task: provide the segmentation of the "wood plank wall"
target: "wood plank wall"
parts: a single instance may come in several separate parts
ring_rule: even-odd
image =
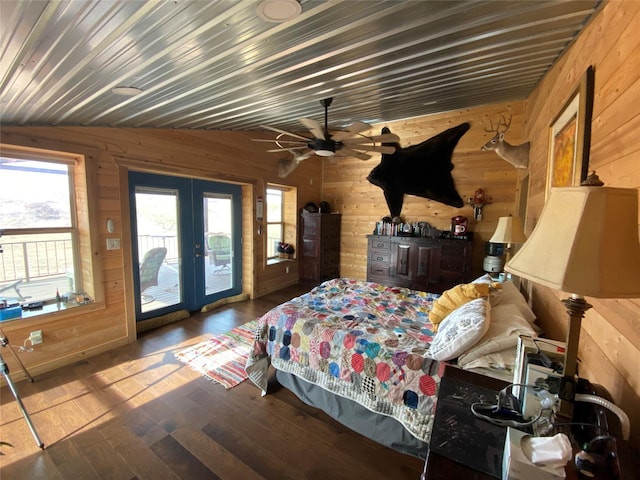
[[[453,154],[454,169],[452,173],[458,192],[465,201],[474,195],[476,189],[482,188],[492,203],[484,207],[482,220],[475,220],[472,207],[467,205],[461,208],[452,207],[419,197],[405,196],[401,217],[406,222],[426,221],[438,229],[449,231],[452,217],[459,215],[468,217],[468,229],[474,233],[473,263],[475,274],[481,275],[485,244],[495,231],[499,217],[517,213],[515,209],[518,182],[524,171],[516,169],[492,151],[482,151],[481,147],[494,135],[485,131],[492,121],[496,124],[501,115],[512,118],[512,124],[505,137],[512,145],[521,143],[525,105],[523,101],[448,112],[379,125],[373,133],[378,133],[383,126],[388,126],[393,133],[399,135],[401,147],[407,147],[422,142],[447,129],[465,122],[471,122],[471,128],[460,140]],[[333,209],[342,212],[341,275],[362,279],[366,278],[366,235],[371,234],[377,221],[390,214],[382,190],[368,182],[366,176],[381,161],[378,155],[368,161],[341,159],[337,162],[325,161],[323,189],[323,195],[331,204]]]
[[[85,155],[90,171],[89,204],[80,208],[93,210],[96,221],[83,236],[94,238],[94,250],[84,256],[98,256],[96,263],[102,271],[98,277],[104,282],[97,290],[104,290],[104,300],[93,305],[33,318],[2,322],[2,329],[13,344],[21,344],[31,330],[43,330],[44,342],[31,353],[19,355],[32,376],[135,340],[136,336],[132,291],[132,267],[127,185],[127,169],[237,183],[243,186],[243,290],[254,298],[298,282],[297,261],[266,266],[264,262],[266,242],[258,232],[254,209],[256,194],[265,197],[266,184],[273,183],[296,188],[298,195],[296,209],[310,201],[320,202],[322,166],[320,162],[306,161],[286,179],[278,178],[278,155],[266,153],[265,143],[252,142],[249,138],[266,135],[235,132],[218,132],[99,128],[28,127],[2,127],[2,143]],[[25,376],[10,354],[4,356],[15,379]],[[122,249],[106,251],[106,237],[121,237]],[[109,234],[106,228],[107,217],[115,221],[115,234]],[[285,266],[290,267],[287,275]]]
[[[595,170],[607,186],[640,189],[640,54],[640,1],[612,1],[607,3],[567,52],[546,76],[528,99],[526,118],[526,136],[532,140],[531,157],[531,179],[527,227],[530,232],[538,217],[544,204],[548,148],[548,127],[590,64],[595,68],[595,91],[590,158],[590,170]],[[640,360],[640,299],[621,300],[617,299],[603,300],[588,298],[594,308],[588,311],[582,325],[579,353],[580,360],[580,375],[604,386],[631,418],[633,440],[640,445]],[[567,316],[559,300],[567,295],[541,286],[534,286],[534,307],[546,329],[557,339],[565,338],[567,325]]]
[[[463,121],[471,121],[473,127],[461,140],[454,153],[454,177],[459,192],[463,198],[471,196],[476,188],[483,187],[494,203],[485,207],[482,222],[473,221],[471,207],[457,209],[416,197],[406,197],[402,215],[408,221],[424,220],[441,229],[447,229],[452,216],[459,214],[469,217],[471,230],[475,233],[473,263],[477,271],[481,270],[484,242],[490,238],[500,216],[517,212],[517,187],[525,172],[516,170],[492,153],[478,150],[490,135],[483,131],[483,121],[506,112],[513,112],[513,123],[506,137],[509,143],[531,140],[530,177],[526,231],[530,233],[538,218],[545,201],[549,126],[589,65],[595,66],[595,89],[590,166],[608,186],[640,188],[640,79],[640,35],[640,1],[608,2],[559,62],[552,69],[525,103],[504,104],[438,114],[388,124],[392,131],[400,135],[402,147],[414,144]],[[604,386],[631,418],[633,439],[638,442],[640,438],[640,348],[640,300],[588,300],[595,306],[587,314],[582,328],[579,354],[581,376]],[[366,278],[366,234],[371,233],[376,221],[388,213],[382,191],[367,182],[366,177],[377,162],[352,160],[333,164],[326,161],[323,196],[343,213],[341,271],[343,276]],[[549,337],[563,340],[566,334],[567,316],[559,300],[567,295],[541,286],[534,286],[533,307]]]

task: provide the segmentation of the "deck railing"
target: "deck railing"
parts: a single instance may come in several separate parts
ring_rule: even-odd
[[[162,247],[167,248],[167,254],[165,260],[168,262],[175,261],[179,258],[178,243],[176,235],[138,235],[138,247],[139,261],[141,262],[146,252],[153,248]]]
[[[3,253],[0,253],[0,282],[8,282],[19,280],[26,282],[63,275],[71,275],[73,267],[73,253],[71,240],[36,240],[23,242],[2,242]],[[138,235],[139,256],[141,262],[145,253],[152,248],[159,247],[167,247],[166,261],[170,263],[177,261],[180,257],[177,237],[173,235]]]
[[[3,253],[0,253],[0,282],[9,282],[22,279],[25,283],[36,280],[63,275],[72,275],[73,265],[73,253],[71,240],[40,240],[36,241],[16,242],[2,242]],[[167,261],[179,259],[177,236],[145,235],[138,237],[141,260],[145,252],[154,247],[166,247],[168,251],[166,256]]]
[[[3,242],[3,252],[0,256],[0,281],[12,281],[21,279],[26,282],[37,279],[67,274],[73,267],[72,240],[39,240],[33,241],[9,243]]]

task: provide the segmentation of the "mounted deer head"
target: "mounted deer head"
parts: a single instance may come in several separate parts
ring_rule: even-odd
[[[482,146],[481,150],[486,151],[493,150],[501,157],[516,168],[524,169],[528,168],[529,152],[530,143],[528,142],[515,146],[510,144],[504,140],[505,134],[511,124],[512,116],[510,116],[508,123],[503,115],[495,128],[490,118],[491,129],[485,127],[485,131],[496,133],[491,140]]]

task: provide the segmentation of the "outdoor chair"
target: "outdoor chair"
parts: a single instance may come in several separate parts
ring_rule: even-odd
[[[154,297],[149,295],[142,295],[149,287],[158,285],[158,276],[159,270],[167,254],[167,248],[163,247],[158,247],[151,249],[145,253],[140,269],[140,290],[143,301],[148,302],[153,301]]]
[[[23,282],[23,279],[17,279],[19,280],[15,280],[8,284],[3,286],[0,286],[0,294],[1,294],[6,291],[10,290],[14,290],[17,294],[17,298],[21,301],[27,299],[21,293],[19,288],[18,285]]]
[[[216,267],[220,267],[220,269],[229,268],[229,264],[231,260],[231,240],[229,236],[224,234],[214,234],[209,236],[207,240],[209,253],[209,263]]]

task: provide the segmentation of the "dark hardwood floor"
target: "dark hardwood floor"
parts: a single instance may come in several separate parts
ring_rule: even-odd
[[[260,392],[249,380],[230,390],[205,379],[188,367],[176,361],[172,353],[202,340],[212,333],[220,333],[258,317],[270,308],[306,291],[307,287],[292,287],[258,299],[227,305],[208,313],[197,313],[182,321],[141,334],[137,342],[36,377],[34,383],[19,381],[16,387],[46,448],[38,448],[12,394],[5,385],[0,392],[0,441],[12,444],[0,446],[0,479],[154,479],[357,479],[420,479],[423,463],[420,459],[398,453],[356,434],[318,410],[304,404],[290,392],[273,381],[267,396],[261,397]]]

